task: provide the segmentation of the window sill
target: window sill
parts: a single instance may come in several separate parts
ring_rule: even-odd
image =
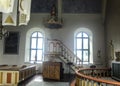
[[[33,61],[29,62],[23,62],[26,64],[39,64],[44,63],[42,61],[38,62],[34,62]]]

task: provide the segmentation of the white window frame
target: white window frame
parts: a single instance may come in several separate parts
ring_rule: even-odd
[[[44,38],[42,33],[40,31],[36,31],[34,32],[32,33],[30,39],[30,56],[29,61],[32,62],[38,62],[38,63],[43,61],[43,55],[44,57],[43,53],[43,49],[44,51],[43,46],[44,42],[43,44],[44,40]],[[43,40],[42,43],[39,44],[42,44],[42,48],[38,48],[38,39],[42,39]],[[37,39],[36,40],[36,43],[35,46],[37,47],[33,48],[32,47],[32,39]],[[38,51],[41,51],[41,56],[38,56]],[[32,55],[32,51],[35,51],[35,53],[34,57]],[[37,34],[34,38],[33,36],[33,35],[35,32]],[[40,38],[38,35],[39,34],[41,34]],[[32,58],[36,58],[33,60],[32,59]],[[38,60],[39,57],[41,60]],[[35,40],[34,40],[34,41],[35,41]]]
[[[42,33],[43,35],[43,41],[44,39],[43,44],[43,61],[37,62],[33,62],[36,63],[42,63],[44,61],[44,57],[45,45],[44,46],[45,42],[45,36],[44,32],[45,34],[44,30],[38,27],[35,27],[30,29],[26,32],[26,36],[24,37],[26,37],[25,46],[25,52],[22,52],[26,55],[25,56],[24,62],[27,64],[28,63],[29,64],[30,63],[34,63],[30,61],[30,38],[32,33],[37,31]]]
[[[81,59],[84,64],[87,63],[89,63],[90,59],[89,61],[90,57],[90,53],[89,55],[90,48],[89,44],[90,45],[89,39],[89,35],[84,32],[78,32],[80,33],[76,34],[76,54],[78,57],[78,52],[77,54],[78,50],[80,52],[81,50]],[[85,38],[86,39],[88,40],[87,44],[88,48],[84,49],[84,47],[83,47],[85,43],[84,42]],[[77,45],[78,45],[77,42],[77,40],[81,40],[81,49],[79,49]],[[85,59],[84,54],[85,50],[88,54],[87,57],[87,61],[84,61],[84,57]],[[84,37],[83,34],[86,34],[87,36],[88,37]],[[81,37],[78,37],[79,34],[81,34]]]
[[[89,37],[89,61],[87,62],[81,62],[84,64],[93,64],[93,36],[91,31],[87,28],[80,28],[76,30],[74,34],[74,53],[77,55],[76,47],[77,49],[76,45],[77,47],[76,42],[76,37],[78,33],[82,32],[86,33]]]

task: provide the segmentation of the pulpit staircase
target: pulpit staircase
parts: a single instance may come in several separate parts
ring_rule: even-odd
[[[59,57],[62,61],[63,62],[66,64],[70,64],[68,63],[72,64],[70,66],[70,68],[74,70],[77,76],[76,77],[75,83],[74,83],[75,85],[73,86],[120,86],[120,82],[116,81],[114,81],[111,77],[111,69],[107,68],[82,68],[83,66],[83,64],[79,57],[76,56],[64,43],[59,40],[56,39],[52,40],[48,39],[47,42],[48,48],[47,46],[48,50],[47,52],[48,53],[44,54],[50,57]]]
[[[48,48],[47,46],[48,50],[47,52],[48,53],[44,54],[50,57],[54,57],[52,56],[58,57],[66,64],[70,64],[70,68],[74,70],[75,70],[82,67],[82,63],[83,64],[79,57],[78,57],[64,44],[59,40],[55,39],[50,40],[52,39],[48,39],[47,42]]]

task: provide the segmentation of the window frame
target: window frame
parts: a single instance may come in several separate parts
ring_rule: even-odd
[[[43,61],[44,57],[44,37],[43,33],[42,33],[39,31],[35,31],[31,34],[30,39],[30,50],[29,54],[30,58],[29,56],[29,62],[32,62],[30,63],[34,62],[38,63]],[[35,60],[31,60],[32,56],[31,53],[32,55],[31,51],[34,50],[35,50],[36,54],[38,53],[37,50],[42,50],[42,53],[41,56],[42,54],[41,58],[42,56],[41,60],[38,60],[38,56],[35,55]],[[38,40],[39,38],[43,40],[42,43],[42,48],[41,49],[37,47],[38,44]],[[36,48],[32,48],[32,39],[35,38],[36,40]],[[36,37],[32,37],[34,33],[37,33],[37,36]],[[42,37],[38,37],[38,33],[39,33],[43,36]]]
[[[75,52],[77,56],[77,51],[82,51],[82,53],[81,58],[83,59],[81,59],[83,64],[88,64],[90,61],[90,39],[89,35],[85,32],[83,31],[78,32],[75,36],[75,44],[76,42],[75,47],[76,45]],[[88,39],[88,49],[84,49],[83,47],[84,45],[83,41],[84,39]],[[83,53],[84,51],[88,51],[88,61],[83,61],[84,59]],[[82,43],[81,48],[82,49],[78,49],[77,46],[77,40],[80,39],[82,40],[81,45]],[[83,37],[83,33],[84,33],[89,37]],[[81,32],[82,36],[81,37],[77,37]]]

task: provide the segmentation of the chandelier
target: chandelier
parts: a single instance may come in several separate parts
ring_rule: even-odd
[[[3,29],[2,21],[1,19],[0,26],[0,39],[1,41],[3,37],[7,37],[9,34],[9,33],[4,27]],[[1,17],[2,20],[2,15],[0,15]]]
[[[61,28],[63,24],[63,22],[62,18],[58,16],[57,12],[56,7],[54,4],[51,9],[51,11],[50,16],[46,19],[44,21],[45,26],[49,28],[54,29]]]

